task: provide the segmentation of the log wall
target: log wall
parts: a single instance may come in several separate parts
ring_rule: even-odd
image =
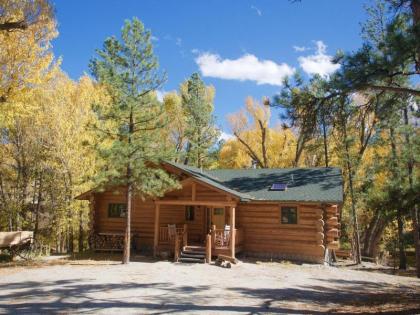
[[[324,233],[323,207],[318,204],[298,204],[266,203],[251,203],[241,203],[237,208],[237,227],[243,229],[245,237],[244,244],[244,251],[250,255],[266,257],[267,258],[281,258],[317,262],[323,262],[325,246]],[[297,206],[298,216],[297,224],[282,224],[280,219],[281,213],[281,206]],[[332,241],[329,236],[328,241]]]
[[[94,212],[91,217],[94,222],[93,227],[96,233],[123,233],[125,226],[125,218],[108,218],[108,204],[113,203],[126,203],[126,194],[124,189],[118,189],[114,191],[108,191],[101,193],[96,193],[92,201]],[[160,218],[159,222],[160,226],[166,226],[169,224],[176,224],[181,226],[185,223],[188,225],[188,236],[190,242],[201,242],[205,240],[206,213],[204,206],[195,206],[194,221],[185,221],[185,206],[179,205],[160,205]],[[134,201],[134,208],[132,212],[132,233],[138,236],[138,248],[152,249],[153,245],[154,231],[154,219],[155,205],[152,199],[143,200],[137,196]],[[197,200],[219,200],[224,199],[227,197],[216,191],[209,191],[209,189],[200,185],[196,185],[196,196]],[[191,200],[192,196],[191,184],[182,189],[169,193],[164,197],[170,199]]]
[[[123,233],[125,228],[125,218],[108,218],[108,203],[126,203],[126,196],[124,190],[119,190],[117,191],[109,191],[95,194],[95,232],[100,233]],[[153,200],[147,199],[143,201],[140,197],[136,197],[133,204],[134,207],[132,211],[132,227],[131,225],[132,234],[138,236],[138,242],[137,247],[151,249],[153,245],[154,229],[154,216],[155,206]]]

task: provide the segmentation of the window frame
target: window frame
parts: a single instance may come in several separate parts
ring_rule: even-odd
[[[195,221],[195,206],[186,206],[185,209],[185,221],[187,222],[191,222]],[[191,211],[192,215],[192,220],[191,218],[188,214],[188,211]]]
[[[222,216],[226,214],[226,209],[223,207],[214,207],[213,210],[213,215]],[[216,213],[216,210],[222,210],[221,213]]]
[[[299,224],[299,207],[296,205],[280,205],[279,208],[280,208],[279,215],[279,220],[281,225],[290,226],[294,226]],[[292,208],[296,209],[296,222],[294,223],[289,223],[283,222],[282,218],[283,216],[282,214],[283,208]]]
[[[109,202],[107,206],[107,218],[110,219],[124,219],[126,218],[127,210],[127,206],[125,203],[117,202]],[[123,209],[120,209],[120,216],[111,216],[110,213],[110,207],[113,206],[123,207]]]

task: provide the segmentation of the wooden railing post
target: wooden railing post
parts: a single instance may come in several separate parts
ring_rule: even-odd
[[[214,250],[215,246],[216,230],[216,226],[214,225],[212,225],[211,234],[211,246]]]
[[[235,217],[235,207],[230,207],[230,235],[229,240],[230,256],[233,258],[235,258],[235,254],[236,238],[235,240],[236,236]]]
[[[187,246],[188,238],[188,225],[186,224],[184,224],[183,237],[183,245],[184,247]]]
[[[178,235],[175,236],[174,249],[174,261],[177,262],[178,262],[180,253],[179,252],[179,246],[180,240],[178,236]]]
[[[210,264],[211,262],[211,254],[212,256],[211,252],[212,248],[211,241],[212,238],[210,234],[207,234],[206,237],[206,262]]]

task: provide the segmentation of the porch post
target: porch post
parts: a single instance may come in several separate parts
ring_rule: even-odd
[[[155,213],[154,232],[154,239],[153,256],[156,257],[157,255],[158,246],[159,228],[159,221],[160,209],[160,205],[156,203],[155,204]]]
[[[235,240],[236,236],[235,219],[235,207],[229,207],[230,211],[230,243],[229,241],[230,256],[233,258],[235,258]]]

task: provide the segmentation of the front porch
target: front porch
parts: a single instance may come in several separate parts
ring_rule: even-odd
[[[154,200],[154,230],[153,253],[155,257],[165,253],[173,256],[176,262],[180,256],[181,252],[192,246],[197,250],[205,253],[206,261],[210,262],[211,258],[221,254],[235,258],[236,254],[241,251],[244,238],[243,230],[236,226],[236,207],[239,201],[238,197],[196,178],[188,177],[181,180],[181,189],[166,193],[164,197]],[[175,173],[180,170],[170,169]]]
[[[178,261],[182,251],[194,249],[194,251],[205,253],[206,258],[206,262],[210,262],[212,258],[222,254],[233,258],[243,249],[244,233],[242,229],[237,227],[235,218],[236,216],[236,203],[232,202],[223,202],[176,200],[155,200],[155,221],[153,253],[155,257],[160,256],[173,256],[175,261]],[[182,223],[179,219],[180,215],[185,216]],[[187,221],[192,218],[193,220]]]
[[[158,239],[158,243],[153,256],[173,256],[175,261],[179,259],[181,252],[191,250],[189,251],[201,252],[205,253],[207,262],[210,262],[211,258],[220,255],[232,256],[234,259],[236,254],[242,252],[243,247],[244,234],[242,228],[236,228],[234,233],[231,233],[230,229],[217,229],[215,225],[209,230],[208,236],[204,242],[188,241],[188,224],[184,224],[182,227],[178,226],[173,227],[163,226],[159,226]],[[235,240],[231,241],[232,234],[235,235]]]

